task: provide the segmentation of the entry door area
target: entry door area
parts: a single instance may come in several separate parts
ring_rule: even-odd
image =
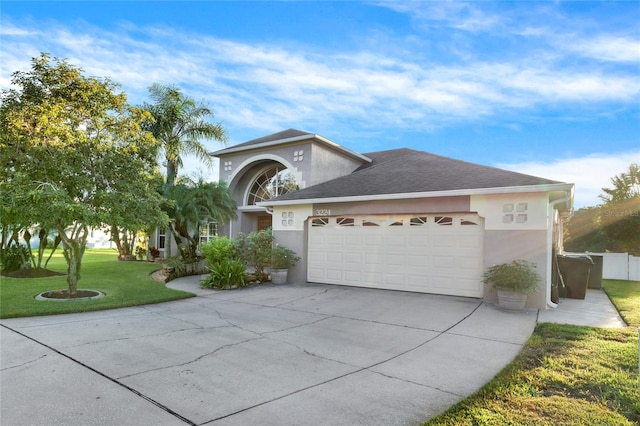
[[[257,232],[262,231],[272,227],[272,216],[270,215],[259,215],[257,218]]]
[[[308,281],[313,282],[440,294],[473,297],[483,297],[482,273],[483,269],[483,248],[484,226],[481,218],[475,214],[426,214],[422,215],[383,215],[367,216],[317,217],[310,219],[308,237]]]

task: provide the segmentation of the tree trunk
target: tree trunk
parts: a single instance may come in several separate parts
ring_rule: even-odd
[[[48,240],[47,235],[48,237],[48,233],[46,229],[42,228],[41,228],[38,235],[39,239],[38,257],[37,262],[37,269],[41,268],[44,255],[44,252],[47,246]]]
[[[46,269],[48,265],[48,264],[56,250],[60,244],[62,240],[62,239],[59,233],[55,238],[54,241],[51,253],[50,254],[45,262],[44,268]]]
[[[166,182],[168,187],[171,187],[175,185],[175,181],[177,177],[178,167],[175,161],[170,160],[166,159],[167,167],[166,166],[167,173],[167,182]]]
[[[177,175],[177,164],[173,161],[165,158],[166,162],[166,186],[169,188],[174,186]],[[167,230],[165,230],[165,244],[164,255],[165,259],[170,258],[172,253],[172,246],[175,240],[174,235],[173,224],[169,223],[167,226]],[[178,246],[179,249],[179,243]]]
[[[118,260],[128,260],[133,254],[133,250],[135,242],[136,233],[132,233],[129,236],[129,231],[125,230],[121,231],[116,225],[112,225],[110,230],[112,240],[115,244],[119,253]]]
[[[22,255],[22,251],[20,252],[22,260],[23,265],[27,264],[31,264],[34,268],[36,266],[35,261],[32,254],[32,249],[30,243],[31,236],[32,236],[28,229],[25,229],[23,236],[23,238],[26,244],[26,246],[28,250],[28,258],[26,258]]]
[[[77,293],[77,284],[80,277],[81,267],[81,263],[84,252],[84,246],[76,241],[72,241],[66,245],[65,243],[64,256],[67,262],[67,279],[69,294],[71,297]]]
[[[64,243],[64,256],[67,263],[67,279],[69,295],[74,296],[77,292],[77,284],[81,276],[81,263],[86,247],[86,243],[89,231],[87,225],[76,225],[72,231],[70,236],[66,233],[64,228],[57,228]]]

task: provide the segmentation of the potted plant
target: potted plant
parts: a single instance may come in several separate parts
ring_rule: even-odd
[[[271,262],[271,281],[275,284],[285,284],[287,281],[288,273],[288,269],[296,264],[300,259],[293,250],[277,244],[276,247],[272,249]]]
[[[155,259],[159,258],[160,254],[160,250],[158,248],[151,246],[153,247],[149,247],[149,253],[150,259],[151,261],[155,261]]]
[[[505,309],[512,310],[523,310],[526,303],[527,295],[538,290],[538,285],[541,279],[535,269],[536,265],[532,262],[521,260],[514,260],[513,262],[491,266],[482,277],[485,284],[491,284],[498,293],[499,306]]]

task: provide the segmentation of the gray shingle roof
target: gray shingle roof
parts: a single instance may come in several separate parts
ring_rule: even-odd
[[[234,145],[229,148],[234,148],[245,147],[253,145],[257,145],[262,143],[271,142],[307,135],[312,138],[313,134],[311,133],[291,128],[286,130],[285,130],[268,135],[245,142],[238,144]]]
[[[404,148],[363,154],[374,161],[362,166],[351,174],[278,197],[274,201],[298,200],[403,193],[427,192],[523,186],[563,183],[556,181],[445,157],[421,151]]]

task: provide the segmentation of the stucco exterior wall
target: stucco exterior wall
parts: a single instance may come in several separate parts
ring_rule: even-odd
[[[507,263],[519,259],[531,261],[537,264],[537,271],[541,278],[538,292],[530,294],[527,300],[527,308],[537,308],[544,309],[546,305],[545,295],[546,277],[546,270],[551,266],[547,264],[547,230],[485,230],[484,239],[484,258],[485,270],[492,265]],[[497,292],[488,285],[485,285],[485,300],[491,303],[497,303]]]
[[[222,235],[233,237],[240,232],[248,233],[257,229],[257,214],[266,214],[265,210],[257,207],[251,207],[243,209],[246,205],[248,191],[255,178],[266,169],[276,163],[280,163],[293,174],[300,189],[332,179],[350,173],[363,163],[358,160],[350,157],[338,151],[322,146],[317,142],[307,140],[266,149],[252,150],[220,156],[220,170],[219,179],[228,183],[238,208],[238,218],[219,228]]]
[[[301,258],[295,266],[289,269],[287,281],[289,283],[303,283],[307,281],[307,261],[306,263],[307,251],[306,245],[307,243],[307,236],[305,230],[289,230],[287,231],[274,231],[274,238],[276,243],[286,247],[296,252],[296,255]]]
[[[425,198],[415,199],[389,200],[383,200],[349,203],[325,203],[313,205],[313,216],[325,216],[355,214],[380,214],[445,213],[470,212],[470,196],[456,196],[454,197]]]
[[[237,186],[237,180],[241,177],[257,162],[263,161],[268,162],[276,161],[285,165],[295,176],[297,181],[301,188],[306,187],[311,171],[311,158],[303,156],[300,162],[300,156],[294,154],[301,151],[310,153],[311,149],[311,142],[303,142],[295,144],[290,144],[280,147],[274,147],[270,149],[246,151],[225,155],[220,157],[220,180],[223,180],[231,186]]]
[[[278,207],[274,208],[273,215],[273,234],[276,243],[284,246],[295,251],[297,256],[301,258],[297,265],[289,270],[288,283],[299,283],[306,282],[307,278],[307,231],[306,226],[308,221],[308,217],[312,215],[312,205],[294,205],[296,206]]]
[[[531,261],[537,264],[537,271],[541,278],[538,292],[528,295],[527,308],[546,308],[545,294],[548,263],[547,259],[548,247],[547,235],[548,195],[542,191],[535,193],[523,193],[480,195],[474,195],[470,197],[470,208],[484,218],[485,226],[484,255],[485,269],[493,265],[506,263],[519,259]],[[497,304],[497,293],[488,284],[485,288],[485,300]]]
[[[329,148],[318,144],[313,144],[311,153],[312,167],[309,185],[313,185],[339,177],[347,175],[354,171],[363,164],[363,162],[339,153]]]
[[[481,195],[472,195],[470,198],[470,207],[471,211],[476,211],[481,216],[485,218],[485,229],[490,230],[540,230],[547,229],[547,217],[548,197],[546,193],[542,192],[524,193]]]

